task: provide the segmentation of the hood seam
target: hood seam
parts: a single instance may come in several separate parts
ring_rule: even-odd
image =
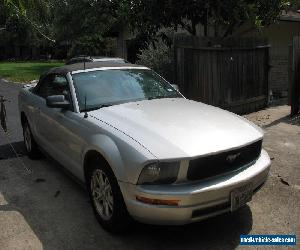
[[[148,148],[138,141],[131,136],[119,129],[109,123],[102,120],[92,115],[89,115],[93,118],[99,121],[104,123],[109,126],[122,133],[130,138],[141,146],[146,150],[152,155],[156,158],[158,159],[158,157],[151,152]]]

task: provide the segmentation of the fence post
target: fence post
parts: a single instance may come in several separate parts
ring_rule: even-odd
[[[269,106],[271,101],[270,99],[271,97],[271,92],[270,94],[271,90],[270,85],[269,79],[270,81],[270,71],[271,67],[270,62],[270,47],[267,47],[266,50],[266,66],[267,72],[265,73],[266,75],[266,79],[267,91],[266,96],[267,94],[266,102],[267,106]]]
[[[289,49],[288,62],[288,105],[292,106],[291,105],[291,92],[293,84],[294,78],[294,72],[293,65],[294,61],[293,56],[293,45],[289,45]]]

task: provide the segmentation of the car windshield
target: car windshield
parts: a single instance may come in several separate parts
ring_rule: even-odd
[[[169,83],[153,71],[146,69],[112,69],[110,70],[102,70],[78,73],[72,75],[79,106],[81,112],[98,109],[102,107],[129,102],[143,100],[147,100],[163,98],[178,98],[182,97]]]

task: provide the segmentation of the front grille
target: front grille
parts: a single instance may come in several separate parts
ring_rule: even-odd
[[[219,154],[207,156],[195,159],[190,161],[188,170],[187,175],[187,180],[200,180],[212,177],[218,175],[227,173],[238,169],[250,163],[258,158],[261,152],[262,146],[262,140],[256,142],[238,149],[223,152]]]

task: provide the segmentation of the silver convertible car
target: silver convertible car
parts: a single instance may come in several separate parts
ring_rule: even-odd
[[[19,108],[25,144],[29,157],[36,158],[41,152],[46,153],[63,165],[68,171],[86,185],[96,217],[104,228],[111,231],[124,230],[132,218],[145,223],[174,225],[185,224],[197,221],[223,213],[237,210],[251,200],[252,196],[266,181],[270,166],[270,160],[266,151],[262,149],[263,131],[242,117],[215,107],[186,99],[169,83],[149,68],[127,63],[96,62],[74,64],[52,69],[41,77],[36,86],[25,86],[19,93]]]

